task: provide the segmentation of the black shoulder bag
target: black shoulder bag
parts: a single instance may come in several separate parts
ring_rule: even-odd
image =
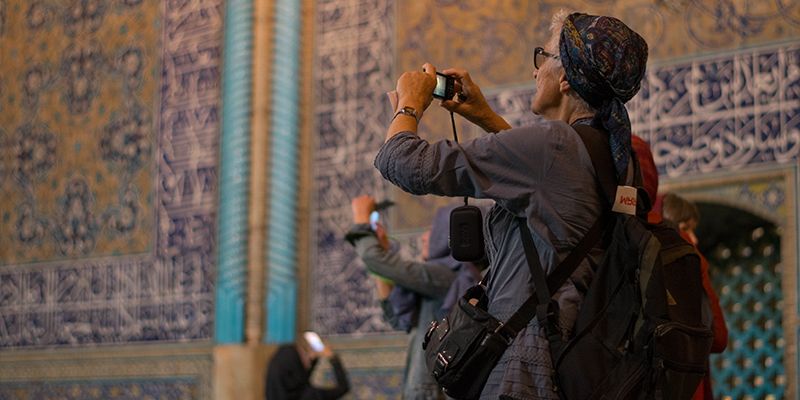
[[[423,341],[426,363],[433,376],[448,396],[457,399],[473,399],[478,398],[489,376],[506,349],[522,329],[526,327],[535,314],[542,325],[548,327],[548,337],[561,334],[556,329],[557,324],[545,323],[548,319],[557,318],[557,303],[550,297],[571,275],[588,252],[601,237],[604,218],[600,217],[573,251],[546,278],[525,219],[517,219],[528,265],[537,289],[504,324],[487,312],[488,302],[485,283],[490,274],[477,285],[470,288],[451,310],[449,314],[440,321],[433,321]]]

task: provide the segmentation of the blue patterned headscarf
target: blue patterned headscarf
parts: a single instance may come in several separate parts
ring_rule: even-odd
[[[609,132],[610,147],[618,178],[624,177],[629,159],[631,143],[631,127],[629,117],[624,104],[628,101],[639,91],[641,81],[644,77],[648,53],[648,46],[644,39],[617,18],[574,13],[566,18],[560,35],[559,54],[567,79],[571,86],[586,102],[597,110],[594,121]]]

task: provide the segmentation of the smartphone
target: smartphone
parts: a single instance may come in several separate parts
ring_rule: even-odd
[[[442,99],[448,100],[453,98],[455,94],[455,78],[451,76],[445,75],[437,71],[436,76],[437,80],[437,84],[433,92],[433,96],[437,98]]]
[[[315,352],[322,352],[325,347],[319,335],[312,331],[305,331],[304,334],[304,338]]]
[[[380,215],[378,211],[372,211],[370,215],[370,225],[372,230],[376,232],[378,225],[380,221]]]

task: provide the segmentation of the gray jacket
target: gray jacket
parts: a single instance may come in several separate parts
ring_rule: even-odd
[[[426,366],[422,344],[428,325],[436,318],[436,314],[442,306],[442,301],[458,272],[445,265],[421,262],[402,257],[397,250],[384,251],[380,246],[375,235],[367,235],[354,240],[355,250],[369,271],[391,280],[397,285],[413,291],[420,295],[419,310],[417,324],[410,333],[403,387],[403,400],[436,400],[445,398]]]
[[[487,135],[460,145],[447,141],[429,143],[410,132],[398,134],[382,146],[374,163],[388,181],[413,194],[432,194],[446,196],[467,196],[493,199],[497,203],[485,217],[484,231],[493,275],[488,287],[489,312],[501,320],[507,320],[535,289],[524,254],[516,218],[525,218],[532,235],[543,266],[549,273],[581,239],[600,215],[601,203],[590,158],[578,134],[564,122],[538,119],[533,125]],[[519,334],[493,370],[481,395],[481,399],[558,399],[553,389],[553,371],[546,337],[535,318]],[[585,259],[570,279],[555,295],[561,310],[559,323],[565,335],[569,334],[593,273]]]

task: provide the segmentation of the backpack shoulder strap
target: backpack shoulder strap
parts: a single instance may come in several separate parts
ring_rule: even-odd
[[[652,225],[651,231],[658,240],[661,245],[659,256],[660,254],[662,264],[669,264],[687,255],[693,254],[697,255],[697,251],[695,247],[682,238],[675,228],[669,227],[663,224]]]
[[[572,126],[579,135],[590,156],[597,177],[606,199],[611,205],[616,195],[616,189],[618,182],[615,176],[613,163],[609,146],[608,135],[604,132],[585,124],[577,124]]]
[[[687,255],[697,255],[696,250],[689,244],[685,244],[687,245],[678,246],[666,249],[663,249],[660,253],[661,260],[663,265],[669,264]]]
[[[545,323],[548,318],[555,316],[555,304],[550,301],[551,294],[556,292],[572,274],[594,245],[598,243],[601,237],[607,221],[607,214],[603,214],[594,224],[572,251],[558,264],[550,274],[546,276],[539,260],[538,253],[533,242],[531,233],[524,218],[518,218],[518,223],[527,261],[536,286],[535,290],[508,320],[497,329],[509,340],[513,339],[519,331],[523,329],[537,313],[541,323],[549,329],[548,336],[556,335],[555,325]],[[552,337],[550,341],[558,339]]]

